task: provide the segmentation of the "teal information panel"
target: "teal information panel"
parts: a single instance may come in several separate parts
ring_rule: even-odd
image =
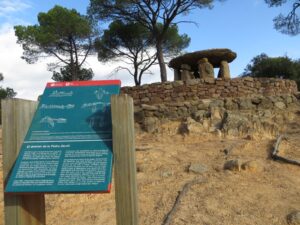
[[[112,132],[110,98],[111,94],[118,94],[120,89],[120,81],[116,80],[109,81],[82,81],[68,82],[48,83],[40,102],[24,141],[17,159],[9,177],[5,190],[8,193],[35,193],[39,192],[50,193],[103,192],[110,192],[112,173]]]

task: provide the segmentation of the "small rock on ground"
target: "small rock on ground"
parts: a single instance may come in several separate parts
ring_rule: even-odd
[[[234,159],[236,160],[231,160],[227,161],[224,165],[224,169],[226,170],[237,171],[241,171],[241,161],[238,159]]]
[[[249,171],[252,172],[260,172],[264,171],[264,167],[262,163],[256,160],[250,160],[252,161],[248,161],[242,164],[242,166],[241,166],[243,170]]]
[[[145,170],[145,166],[143,164],[139,163],[138,164],[137,162],[136,167],[137,172],[144,172]]]
[[[300,211],[295,211],[291,213],[287,216],[287,221],[289,225],[300,225]]]
[[[208,170],[207,166],[204,165],[199,163],[194,163],[190,165],[188,171],[191,172],[195,173],[200,174],[207,172]]]
[[[162,171],[161,174],[162,179],[163,178],[167,178],[172,176],[173,174],[173,172],[171,171]]]

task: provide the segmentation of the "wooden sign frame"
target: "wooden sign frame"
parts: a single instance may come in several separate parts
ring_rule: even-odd
[[[126,95],[115,95],[111,97],[113,136],[114,162],[116,201],[116,217],[117,225],[138,225],[137,187],[136,178],[135,148],[134,139],[133,99]],[[2,111],[3,167],[3,181],[5,185],[19,152],[21,146],[37,106],[37,102],[20,99],[9,99],[1,101]],[[46,225],[45,198],[43,193],[24,195],[9,195],[4,193],[4,225]]]

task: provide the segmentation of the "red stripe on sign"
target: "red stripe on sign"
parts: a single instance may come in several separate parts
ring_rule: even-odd
[[[110,193],[112,187],[112,183],[109,183],[107,188],[107,192]]]
[[[96,80],[92,81],[79,81],[61,82],[51,82],[47,83],[46,87],[49,88],[63,87],[74,86],[97,86],[114,85],[121,85],[121,81],[119,80]]]

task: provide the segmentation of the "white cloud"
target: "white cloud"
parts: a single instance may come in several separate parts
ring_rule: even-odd
[[[28,64],[21,58],[23,50],[20,45],[16,43],[16,39],[12,25],[8,24],[4,24],[0,26],[0,73],[3,73],[4,77],[4,81],[0,83],[1,86],[13,88],[17,93],[17,98],[36,100],[38,96],[42,93],[47,82],[54,82],[51,79],[52,74],[47,69],[47,64],[51,59],[44,60],[35,64]],[[116,63],[109,63],[104,65],[98,62],[96,56],[92,57],[89,57],[85,66],[92,68],[95,75],[94,80],[119,79],[122,81],[122,86],[130,86],[134,85],[133,79],[129,74],[124,71],[109,77],[109,74],[120,64]],[[160,80],[158,67],[154,67],[153,70],[154,75],[149,75],[145,74],[142,80],[143,83],[148,83],[157,82]],[[171,71],[169,71],[169,77],[172,77]]]
[[[21,11],[27,9],[31,7],[29,3],[23,0],[1,0],[0,3],[0,16],[6,16],[11,13]]]
[[[96,80],[116,79],[120,79],[121,81],[122,86],[134,86],[134,82],[133,78],[129,73],[124,70],[122,70],[117,73],[111,73],[119,66],[127,67],[128,65],[122,63],[114,62],[103,64],[98,61],[96,57],[91,57],[87,60],[88,62],[86,66],[92,68],[95,75],[93,79]],[[149,83],[157,82],[160,81],[159,71],[159,67],[157,66],[153,66],[151,70],[152,71],[152,75],[146,74],[144,74],[142,78],[142,84]],[[169,70],[169,74],[171,74]]]
[[[44,87],[46,82],[50,80],[51,74],[46,71],[46,64],[45,62],[32,65],[27,64],[24,60],[21,59],[22,52],[22,48],[16,43],[16,39],[12,26],[5,24],[0,29],[0,71],[4,76],[4,81],[0,84],[5,87],[7,86],[12,88],[19,93],[18,94],[17,97],[21,98],[30,99],[36,99],[38,95],[42,93]]]

